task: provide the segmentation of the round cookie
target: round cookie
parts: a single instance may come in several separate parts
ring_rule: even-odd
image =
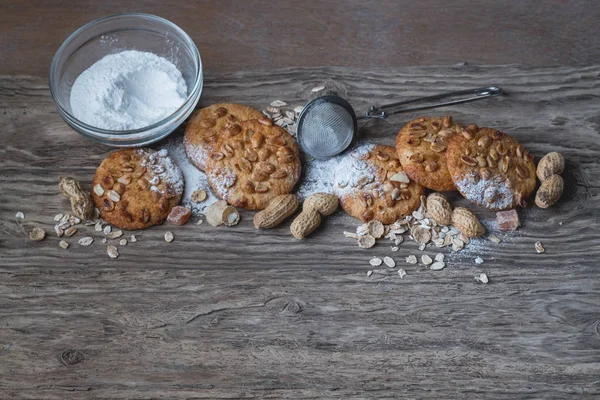
[[[467,199],[474,203],[492,210],[501,210],[510,209],[518,205],[525,207],[526,201],[536,186],[536,173],[532,155],[512,137],[507,134],[491,128],[480,128],[476,125],[469,125],[462,133],[454,136],[450,141],[447,152],[447,164],[454,183],[461,194]]]
[[[162,222],[168,215],[173,207],[178,204],[182,196],[184,185],[183,176],[180,170],[169,157],[166,149],[158,151],[144,148],[142,149],[124,149],[112,153],[102,161],[93,178],[91,196],[95,206],[99,209],[101,217],[110,224],[127,230],[143,229]]]
[[[404,171],[399,161],[394,147],[389,146],[366,144],[358,147],[341,159],[334,172],[333,190],[338,197],[343,208],[348,214],[365,222],[372,220],[378,220],[385,224],[390,224],[405,216],[410,214],[420,206],[420,197],[424,191],[423,187],[411,180]]]
[[[234,206],[251,210],[261,210],[267,207],[271,199],[279,195],[291,193],[301,175],[301,166],[298,146],[292,136],[284,129],[273,124],[271,120],[263,116],[259,119],[244,121],[236,124],[225,134],[215,135],[211,145],[212,149],[206,161],[206,174],[213,191],[223,199]]]
[[[404,170],[411,179],[423,186],[436,191],[452,191],[456,189],[446,165],[446,152],[449,140],[456,134],[461,132],[463,128],[459,125],[454,123],[451,116],[446,116],[442,118],[430,117],[423,117],[410,121],[401,129],[396,138],[396,152]]]
[[[187,155],[194,165],[201,170],[205,170],[205,165],[209,154],[213,151],[219,151],[215,147],[215,142],[220,135],[226,134],[240,122],[252,119],[258,119],[264,116],[262,112],[246,105],[225,103],[219,103],[199,110],[192,116],[186,126],[184,138],[184,147]]]

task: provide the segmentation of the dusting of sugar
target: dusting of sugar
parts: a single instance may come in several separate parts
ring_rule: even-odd
[[[187,157],[184,149],[182,137],[172,137],[164,144],[161,150],[168,152],[170,159],[180,168],[185,180],[185,186],[181,202],[182,205],[191,209],[194,216],[204,213],[206,207],[219,200],[212,192],[205,174],[201,171],[197,169]],[[192,201],[192,193],[198,189],[202,189],[206,191],[208,197],[205,201],[198,203]]]
[[[471,201],[480,204],[488,204],[490,208],[503,209],[511,207],[513,203],[513,191],[511,182],[507,179],[503,179],[497,175],[488,180],[480,179],[475,183],[473,182],[478,178],[473,173],[459,181],[455,182],[455,184],[463,196]],[[487,202],[489,198],[491,201]]]
[[[159,179],[165,183],[165,188],[169,186],[176,192],[181,192],[184,188],[184,179],[181,169],[168,157],[168,153],[155,152],[149,153],[144,149],[138,149],[136,153],[143,157],[140,164],[146,168],[155,175],[150,180],[155,183],[151,186],[151,190],[161,192],[160,188],[156,186],[159,182]],[[167,194],[164,189],[162,194]]]
[[[358,145],[351,150],[349,154],[342,156],[334,171],[333,182],[333,187],[334,193],[341,197],[349,193],[355,192],[356,188],[362,185],[365,190],[376,190],[382,185],[377,176],[377,166],[367,163],[362,159],[373,149],[374,145],[370,143],[366,143]]]

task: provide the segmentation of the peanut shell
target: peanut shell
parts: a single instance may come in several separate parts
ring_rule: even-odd
[[[253,219],[254,225],[256,229],[270,229],[277,226],[296,211],[299,205],[299,202],[297,196],[293,194],[287,194],[278,196],[272,199],[266,209],[256,214]]]
[[[303,209],[311,208],[317,211],[323,216],[327,216],[331,214],[336,211],[339,205],[339,201],[337,196],[332,194],[324,193],[316,193],[311,195],[305,200],[303,205]]]
[[[536,194],[535,201],[536,205],[541,208],[548,208],[554,205],[558,201],[562,194],[564,187],[564,181],[560,175],[551,175],[551,176],[542,181],[541,185],[538,190]]]
[[[315,210],[310,208],[304,210],[295,218],[290,227],[290,231],[294,237],[298,239],[302,239],[307,236],[311,233],[320,225],[321,221],[321,217],[319,213]]]
[[[446,226],[452,224],[452,207],[446,198],[442,194],[438,193],[431,193],[427,198],[426,204],[427,214],[430,218],[440,225]]]
[[[552,152],[545,155],[539,162],[537,167],[536,174],[539,180],[543,182],[544,181],[553,175],[560,175],[564,170],[565,162],[563,157],[560,153],[556,152]]]
[[[452,213],[452,224],[464,235],[469,238],[480,237],[485,233],[485,229],[475,214],[468,209],[461,207],[456,207]]]

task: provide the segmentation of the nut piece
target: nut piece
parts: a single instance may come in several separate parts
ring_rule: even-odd
[[[40,241],[44,239],[46,234],[44,230],[42,228],[36,227],[29,233],[29,238],[34,241]]]
[[[87,236],[89,237],[84,237],[80,239],[79,239],[78,243],[82,246],[86,246],[86,247],[92,244],[94,240],[93,237],[91,237]]]
[[[73,213],[79,218],[83,220],[89,219],[93,216],[94,208],[90,195],[84,191],[78,181],[69,177],[59,177],[59,191],[64,197],[70,200]]]
[[[222,217],[222,222],[227,226],[234,226],[238,224],[240,220],[240,216],[236,208],[232,206],[228,206],[223,210]]]
[[[319,213],[315,210],[311,208],[303,210],[294,220],[290,226],[290,230],[293,236],[298,239],[301,239],[307,236],[311,233],[320,225],[321,221],[321,217]],[[360,245],[360,238],[359,243]]]
[[[496,213],[496,220],[500,230],[503,231],[513,231],[517,229],[520,225],[519,217],[517,211],[514,209],[506,211],[501,211]]]
[[[191,209],[186,207],[180,206],[174,206],[167,218],[167,222],[176,225],[183,225],[187,222],[191,215]]]
[[[564,181],[560,175],[553,175],[545,180],[543,180],[536,194],[535,201],[536,205],[541,208],[548,208],[554,205],[558,201],[562,194],[564,187]]]
[[[224,211],[228,206],[227,202],[223,200],[220,200],[208,206],[205,211],[206,221],[212,226],[218,226],[223,224],[223,220],[222,216]]]
[[[564,171],[565,161],[563,157],[560,153],[556,152],[552,152],[547,154],[540,160],[538,164],[536,173],[539,180],[543,182],[544,181],[553,175],[560,175]]]
[[[270,229],[277,226],[296,211],[299,205],[299,202],[297,196],[293,194],[286,194],[275,197],[271,200],[267,208],[257,213],[254,217],[253,222],[256,229]]]
[[[318,212],[323,216],[327,216],[331,214],[337,210],[339,203],[337,196],[332,194],[324,193],[316,193],[311,195],[304,201],[303,205],[303,209],[312,208]]]
[[[427,198],[426,204],[427,214],[430,218],[440,225],[446,226],[452,224],[452,207],[446,198],[442,194],[438,193],[431,193]]]
[[[205,190],[201,189],[194,191],[191,196],[191,200],[196,203],[202,202],[202,201],[206,200],[207,196],[207,194]]]
[[[63,249],[67,249],[69,247],[69,243],[64,240],[61,240],[59,243],[59,247]]]
[[[168,231],[164,234],[164,238],[166,242],[170,243],[174,240],[174,236],[172,232]]]
[[[485,233],[485,229],[475,214],[468,209],[462,207],[458,207],[453,210],[452,216],[452,224],[462,233],[467,237],[472,238],[481,236]]]
[[[537,253],[544,253],[545,251],[545,250],[541,242],[542,241],[537,241],[534,246]]]

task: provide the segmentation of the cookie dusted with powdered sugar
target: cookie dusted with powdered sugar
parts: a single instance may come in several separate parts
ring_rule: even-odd
[[[453,121],[452,116],[438,117],[421,117],[407,123],[399,132],[396,139],[396,150],[401,164],[404,170],[411,179],[423,186],[436,191],[452,191],[456,189],[447,167],[446,152],[449,141],[454,135],[462,132],[462,127]]]
[[[526,201],[536,186],[536,172],[532,155],[512,137],[507,134],[491,128],[480,128],[476,125],[469,125],[461,134],[455,135],[450,141],[447,152],[447,165],[455,186],[464,197],[474,203],[492,210],[504,210],[513,208],[517,206],[526,206]]]
[[[235,136],[239,134],[240,127],[239,126],[240,122],[252,119],[258,119],[264,116],[262,112],[246,105],[227,103],[219,103],[199,110],[192,116],[186,126],[184,138],[184,147],[187,155],[193,164],[201,170],[205,170],[206,166],[206,162],[211,153],[219,152],[218,143],[221,136]]]
[[[146,228],[161,222],[168,216],[172,208],[180,202],[184,187],[183,176],[180,170],[168,156],[167,150],[156,151],[145,149],[125,149],[114,152],[104,159],[98,168],[92,182],[91,196],[95,206],[99,209],[101,217],[109,223],[123,229],[133,230]]]
[[[292,136],[284,129],[273,124],[271,120],[263,116],[258,119],[239,122],[234,125],[235,129],[231,128],[214,136],[214,140],[211,144],[211,149],[205,164],[205,171],[210,184],[216,194],[234,206],[251,210],[261,210],[267,207],[269,203],[274,197],[292,192],[300,177],[301,166],[298,146]]]
[[[335,169],[333,187],[334,192],[338,197],[343,208],[348,214],[365,222],[373,220],[378,220],[385,224],[390,224],[403,217],[410,214],[419,207],[420,197],[424,191],[423,187],[410,179],[404,171],[399,161],[394,147],[379,145],[365,144],[358,147],[343,157]]]

